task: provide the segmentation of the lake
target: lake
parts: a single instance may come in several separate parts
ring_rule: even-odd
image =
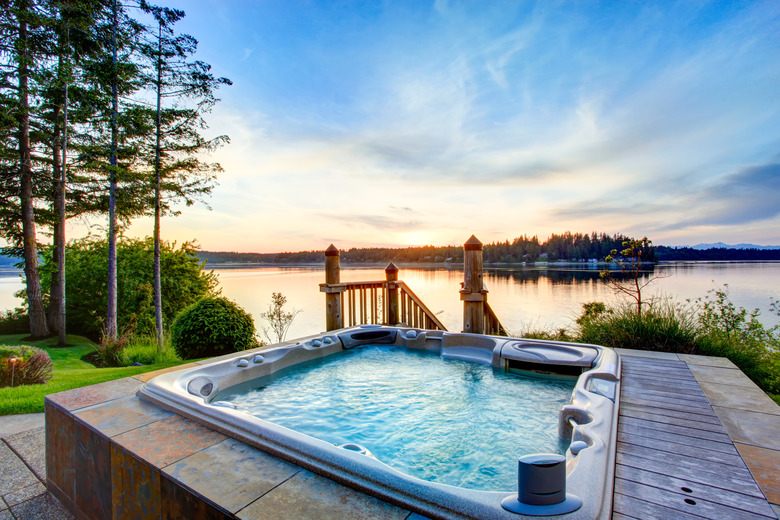
[[[489,291],[488,301],[506,328],[513,334],[531,329],[572,327],[583,303],[594,301],[615,302],[620,299],[599,276],[599,267],[591,264],[569,265],[486,268],[484,281]],[[653,273],[658,277],[643,293],[643,298],[654,296],[672,296],[681,301],[705,296],[708,290],[728,284],[730,299],[737,305],[751,310],[757,307],[761,310],[761,321],[766,325],[776,325],[780,319],[769,311],[770,297],[780,298],[780,262],[674,262],[658,264]],[[265,267],[213,268],[219,278],[223,295],[235,301],[254,316],[259,331],[264,324],[259,315],[267,309],[272,292],[280,292],[288,298],[287,308],[301,310],[289,331],[288,339],[324,331],[325,324],[325,295],[319,292],[319,284],[325,282],[324,267]],[[399,275],[451,331],[461,332],[463,305],[459,298],[460,283],[463,279],[463,269],[438,267],[401,268]],[[23,287],[17,273],[0,271],[0,310],[13,308],[20,301],[11,295]],[[384,269],[341,266],[341,281],[370,281],[385,280]]]

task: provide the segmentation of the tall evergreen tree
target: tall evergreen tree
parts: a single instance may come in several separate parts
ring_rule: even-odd
[[[161,218],[164,212],[171,212],[173,202],[182,201],[189,206],[199,197],[211,193],[216,172],[221,171],[220,165],[201,162],[197,154],[212,150],[228,141],[227,135],[205,140],[199,131],[206,126],[203,116],[217,101],[213,93],[219,86],[232,84],[227,78],[215,78],[210,72],[210,65],[200,61],[187,61],[197,48],[197,40],[186,34],[177,35],[172,26],[186,15],[183,11],[152,6],[142,0],[140,7],[152,15],[157,25],[149,30],[153,36],[141,48],[148,61],[147,82],[155,94],[154,123],[154,145],[148,147],[147,161],[151,163],[153,174],[154,238],[154,284],[156,327],[158,346],[162,349],[164,331],[162,303],[160,251],[161,239]]]
[[[2,81],[3,129],[2,139],[4,151],[2,157],[3,195],[7,202],[0,215],[0,226],[11,245],[10,252],[23,258],[31,336],[37,338],[46,337],[49,331],[38,269],[38,247],[36,221],[36,202],[39,193],[48,184],[43,172],[44,166],[39,155],[39,137],[34,126],[42,73],[50,52],[50,37],[45,29],[46,12],[43,6],[32,0],[3,1],[0,17],[0,31],[3,43],[1,48],[3,77]]]

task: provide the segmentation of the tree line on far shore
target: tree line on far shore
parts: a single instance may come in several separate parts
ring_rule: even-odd
[[[554,234],[542,243],[537,236],[522,236],[509,241],[484,244],[483,262],[488,263],[514,263],[548,261],[602,261],[615,249],[622,249],[622,243],[632,239],[621,234],[592,233],[588,234],[566,232],[561,234]],[[341,251],[341,261],[345,263],[420,262],[463,263],[463,246],[429,246],[394,248],[354,248]],[[646,261],[763,261],[780,260],[780,249],[744,249],[724,248],[696,249],[689,247],[671,247],[656,245]],[[312,251],[273,253],[251,253],[199,251],[197,256],[211,264],[236,263],[269,263],[274,264],[297,263],[320,263],[324,261],[324,251]]]

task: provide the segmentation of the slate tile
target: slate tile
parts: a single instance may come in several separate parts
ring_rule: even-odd
[[[94,432],[84,425],[76,423],[75,430],[75,503],[80,519],[98,520],[111,518],[111,486],[109,440],[105,437]]]
[[[228,439],[166,467],[163,472],[182,484],[218,504],[233,514],[283,482],[299,471],[300,467],[284,461],[234,439]]]
[[[63,496],[57,497],[64,502],[72,504],[75,500],[75,420],[66,413],[47,401],[45,405],[46,422],[45,423],[47,487],[55,486]]]
[[[692,365],[699,365],[717,367],[733,369],[737,369],[736,365],[727,358],[723,357],[719,357],[685,354],[677,354],[679,359],[688,363],[689,367]]]
[[[754,446],[776,450],[780,450],[780,437],[777,433],[780,429],[780,415],[776,415],[737,409],[713,406],[713,409],[718,416],[729,435],[733,441]]]
[[[133,395],[86,408],[74,413],[80,420],[106,436],[111,437],[174,415],[170,412],[140,399]]]
[[[722,407],[756,412],[760,412],[780,416],[780,407],[758,387],[735,387],[730,384],[706,382],[701,381],[700,387],[713,407]]]
[[[137,380],[129,377],[84,387],[47,395],[46,399],[66,410],[71,411],[98,404],[135,394],[143,384]]]
[[[158,470],[137,459],[112,442],[110,447],[111,459],[111,484],[113,514],[115,519],[131,518],[138,520],[156,520],[160,518],[162,513],[160,483],[160,474]]]
[[[146,425],[116,436],[112,440],[141,459],[158,468],[162,468],[168,465],[224,440],[225,436],[178,415],[172,415],[171,417]]]
[[[213,504],[190,492],[163,475],[161,481],[162,520],[234,520],[235,517],[226,512],[221,510]]]
[[[734,443],[739,452],[768,501],[775,504],[780,504],[780,451],[738,443]]]
[[[293,518],[297,520],[314,520],[325,519],[354,520],[374,519],[391,520],[404,520],[410,512],[305,470],[301,470],[294,476],[242,510],[235,515],[242,520],[285,520]]]
[[[712,366],[698,365],[689,365],[690,370],[699,383],[705,382],[722,384],[748,388],[757,389],[757,385],[751,380],[741,371],[735,368],[725,368]]]

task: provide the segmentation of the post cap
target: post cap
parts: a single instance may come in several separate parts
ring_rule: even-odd
[[[399,270],[399,268],[392,262],[391,262],[386,266],[385,271],[388,272],[398,272]]]
[[[339,250],[332,244],[325,250],[325,255],[326,257],[331,256],[339,256],[340,254]]]
[[[465,242],[464,246],[464,250],[468,251],[473,250],[482,250],[483,246],[482,242],[477,239],[475,235],[471,235],[471,237]]]

